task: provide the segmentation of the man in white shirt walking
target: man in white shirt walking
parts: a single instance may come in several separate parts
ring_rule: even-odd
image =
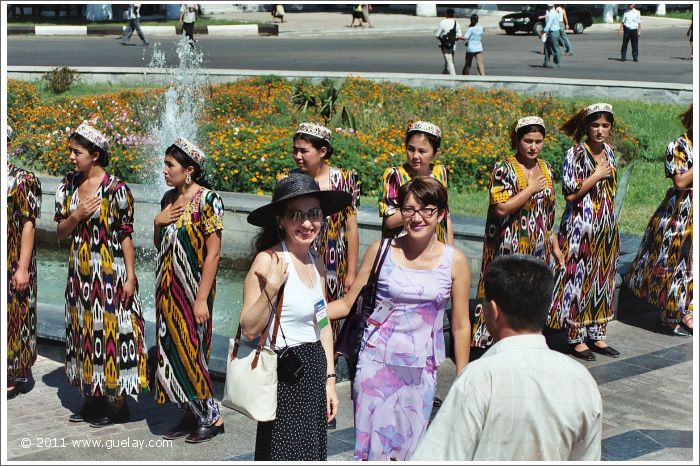
[[[549,349],[541,333],[551,301],[553,275],[545,263],[531,256],[515,254],[502,256],[493,261],[485,277],[484,311],[488,330],[497,342],[479,359],[469,364],[457,378],[443,404],[411,459],[439,461],[599,461],[601,457],[602,401],[596,382],[583,366],[567,356]]]
[[[623,15],[618,34],[623,36],[623,40],[621,50],[621,61],[626,61],[628,43],[631,42],[632,48],[633,61],[638,63],[638,39],[641,34],[641,13],[635,8],[635,4],[629,4],[629,8]]]
[[[142,41],[142,45],[147,46],[150,44],[145,37],[140,25],[140,11],[141,3],[136,3],[134,4],[130,4],[126,13],[129,24],[122,35],[120,43],[127,46],[134,32],[136,32]]]
[[[440,46],[445,62],[442,74],[456,75],[454,60],[455,45],[457,40],[463,40],[461,29],[458,23],[454,17],[454,9],[447,8],[445,18],[439,24],[435,36],[440,42]]]

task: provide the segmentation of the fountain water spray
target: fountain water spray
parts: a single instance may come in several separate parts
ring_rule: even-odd
[[[168,188],[163,179],[162,170],[165,151],[178,137],[185,137],[201,147],[203,146],[197,137],[198,121],[204,100],[200,90],[207,77],[201,67],[203,60],[203,54],[190,45],[184,34],[177,43],[176,52],[178,59],[178,66],[169,68],[166,65],[165,52],[155,44],[152,57],[148,67],[150,72],[164,80],[164,84],[169,88],[162,97],[161,111],[157,118],[148,126],[151,154],[157,154],[159,162],[155,168],[155,184],[163,193]]]

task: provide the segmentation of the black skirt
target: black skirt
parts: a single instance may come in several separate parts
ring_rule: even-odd
[[[280,380],[278,386],[277,415],[273,422],[258,422],[254,460],[259,461],[325,461],[327,457],[326,387],[326,377],[327,361],[321,342],[307,343],[292,348],[304,365],[304,375],[293,386]]]

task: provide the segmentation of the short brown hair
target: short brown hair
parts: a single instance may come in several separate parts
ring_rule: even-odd
[[[409,181],[401,186],[398,193],[398,198],[399,206],[403,207],[405,201],[409,194],[413,194],[423,205],[435,205],[441,212],[448,208],[448,194],[447,190],[443,184],[434,178],[427,176],[419,176]]]

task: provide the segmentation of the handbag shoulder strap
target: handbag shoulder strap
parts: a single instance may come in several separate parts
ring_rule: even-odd
[[[382,239],[376,256],[374,261],[368,282],[373,281],[379,273],[384,261],[386,256],[391,248],[391,244],[392,238],[385,238]]]
[[[271,310],[269,318],[264,330],[260,336],[258,344],[256,348],[256,356],[253,362],[253,368],[257,363],[257,358],[265,343],[269,331],[270,321],[274,314],[275,320],[271,343],[271,347],[274,348],[280,320],[281,312],[283,304],[284,288],[284,283],[277,293],[277,304],[275,314]],[[240,346],[240,342],[242,331],[240,323],[239,324],[234,341],[234,347],[229,358],[234,359],[236,356]]]

